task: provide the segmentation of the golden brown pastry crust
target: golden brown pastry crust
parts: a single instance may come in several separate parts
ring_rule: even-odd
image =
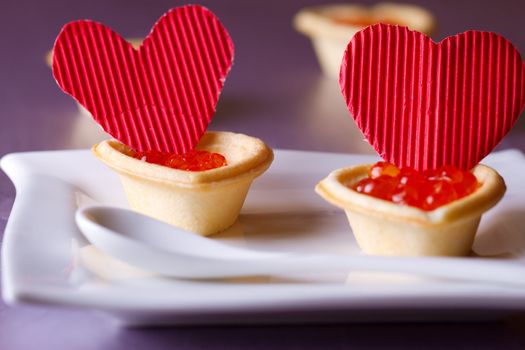
[[[96,156],[119,174],[129,204],[132,209],[189,231],[205,235],[217,233],[232,225],[238,216],[252,181],[269,167],[273,159],[273,152],[266,144],[257,138],[229,132],[206,132],[196,148],[222,154],[227,159],[227,165],[216,169],[195,172],[175,169],[145,162],[129,156],[129,148],[114,140],[105,141],[93,147],[93,152]]]
[[[108,140],[94,146],[92,150],[95,155],[109,166],[120,172],[126,173],[130,176],[138,177],[168,184],[193,188],[204,187],[214,182],[226,180],[236,181],[238,177],[247,176],[256,177],[267,169],[273,160],[273,152],[264,142],[259,139],[241,134],[226,132],[206,132],[195,149],[205,150],[223,155],[227,161],[227,165],[219,168],[197,172],[174,169],[159,165],[149,163],[128,156],[129,148],[115,140]]]
[[[367,164],[335,170],[331,173],[316,186],[316,192],[329,202],[343,209],[347,216],[357,242],[360,247],[365,253],[375,255],[426,256],[460,256],[469,254],[482,213],[496,204],[502,197],[506,189],[504,181],[496,171],[484,165],[478,165],[472,171],[481,185],[476,191],[467,196],[431,211],[424,211],[415,207],[400,205],[360,193],[348,187],[354,184],[366,176],[371,165]]]
[[[363,178],[366,177],[371,164],[366,164],[336,170],[318,184],[315,190],[326,200],[341,208],[402,221],[408,221],[412,223],[426,225],[442,225],[461,218],[478,215],[494,206],[502,197],[505,192],[506,188],[503,178],[493,169],[485,165],[479,164],[472,171],[481,185],[476,191],[467,196],[431,211],[425,211],[415,207],[398,205],[391,202],[360,193],[347,187],[356,183]]]

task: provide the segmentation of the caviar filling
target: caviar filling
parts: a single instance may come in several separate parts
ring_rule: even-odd
[[[366,27],[375,24],[379,23],[397,25],[405,25],[402,23],[389,19],[384,18],[382,19],[377,19],[369,17],[356,17],[352,18],[339,16],[333,16],[331,20],[336,23],[344,25],[348,25],[362,27]]]
[[[151,163],[176,169],[190,171],[203,171],[218,168],[227,165],[225,157],[220,154],[201,150],[193,150],[183,154],[176,154],[153,151],[140,152],[130,151],[129,154],[131,157]]]
[[[463,171],[453,166],[446,165],[438,169],[420,172],[410,168],[398,168],[393,164],[385,162],[378,162],[371,167],[368,172],[368,177],[349,187],[361,193],[402,205],[414,206],[426,211],[430,211],[474,192],[480,186],[476,178],[470,171]]]

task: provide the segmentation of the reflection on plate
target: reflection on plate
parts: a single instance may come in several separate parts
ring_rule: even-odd
[[[119,262],[88,245],[75,226],[73,215],[78,206],[95,202],[111,205],[127,206],[117,177],[91,156],[90,151],[58,151],[14,154],[5,157],[0,164],[16,185],[17,196],[4,236],[2,256],[3,297],[9,303],[48,303],[90,308],[103,311],[129,325],[276,322],[299,321],[375,321],[491,319],[525,310],[525,295],[521,290],[497,285],[455,282],[402,275],[359,272],[291,275],[214,281],[185,281],[159,277]],[[256,180],[237,223],[232,228],[215,237],[230,244],[265,250],[359,254],[343,213],[325,202],[313,192],[314,185],[330,171],[341,166],[376,161],[374,157],[350,155],[288,151],[276,151],[275,161],[268,173]],[[525,158],[518,151],[506,151],[490,155],[485,162],[503,174],[509,190],[502,202],[484,216],[474,247],[475,254],[511,260],[525,267],[525,184],[520,177],[525,171]]]

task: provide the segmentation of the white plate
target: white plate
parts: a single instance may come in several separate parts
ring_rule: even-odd
[[[58,151],[14,154],[3,157],[1,166],[15,184],[17,196],[5,231],[2,252],[3,296],[7,303],[42,303],[83,307],[106,312],[128,325],[268,322],[340,320],[369,321],[499,318],[510,313],[525,310],[525,291],[515,288],[486,284],[466,283],[399,275],[357,272],[333,274],[269,277],[214,281],[185,281],[158,277],[121,263],[101,253],[86,243],[76,227],[73,215],[79,205],[94,202],[122,206],[126,204],[117,176],[91,156],[90,151]],[[325,202],[314,193],[313,186],[331,170],[347,165],[375,161],[372,157],[364,156],[288,151],[277,151],[275,161],[270,170],[254,183],[239,220],[233,228],[217,237],[230,243],[266,250],[332,252],[359,254],[343,213]],[[506,151],[489,156],[485,162],[498,170],[507,182],[508,192],[502,201],[483,218],[474,248],[477,254],[512,260],[525,266],[525,159],[519,151]]]

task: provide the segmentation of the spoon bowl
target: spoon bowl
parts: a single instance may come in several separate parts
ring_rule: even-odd
[[[276,253],[260,252],[233,247],[184,230],[127,209],[101,206],[90,206],[79,209],[76,214],[76,221],[79,228],[90,242],[104,252],[125,262],[144,269],[164,275],[183,278],[207,278],[231,276],[247,276],[246,270],[235,266],[246,261],[255,264],[260,261],[271,262],[283,255]],[[216,267],[216,262],[220,262],[219,270]],[[251,268],[256,269],[255,265]]]

